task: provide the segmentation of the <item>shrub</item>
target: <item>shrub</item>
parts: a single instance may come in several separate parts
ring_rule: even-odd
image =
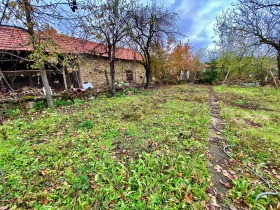
[[[206,83],[213,84],[211,83],[215,82],[219,80],[219,74],[217,70],[215,69],[208,69],[202,73],[198,80],[199,83]]]

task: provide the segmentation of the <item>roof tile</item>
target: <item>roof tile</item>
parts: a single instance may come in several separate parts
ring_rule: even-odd
[[[55,30],[53,30],[44,34],[42,39],[54,40],[52,44],[48,47],[51,48],[58,52],[63,53],[88,54],[100,55],[104,57],[107,57],[105,53],[105,46],[91,41],[76,38],[56,33]],[[31,51],[34,49],[30,43],[30,39],[28,34],[26,30],[20,28],[7,26],[0,26],[0,50],[17,51]],[[116,58],[120,59],[129,60],[141,60],[141,57],[139,53],[132,49],[122,48],[118,48],[116,54]]]

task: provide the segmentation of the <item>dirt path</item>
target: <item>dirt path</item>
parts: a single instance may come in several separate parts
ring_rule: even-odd
[[[223,151],[223,147],[227,144],[226,136],[220,131],[223,131],[223,121],[220,116],[220,112],[217,103],[217,99],[214,91],[211,86],[209,89],[209,97],[210,111],[211,119],[210,117],[209,138],[208,148],[209,154],[209,158],[210,162],[209,164],[209,168],[212,174],[210,187],[207,190],[207,192],[210,196],[212,200],[211,209],[220,209],[224,210],[229,209],[233,208],[228,206],[224,204],[224,199],[230,188],[230,181],[227,177],[228,173],[228,168],[229,160],[227,156]]]

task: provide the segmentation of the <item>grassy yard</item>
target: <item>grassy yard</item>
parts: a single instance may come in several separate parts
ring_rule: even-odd
[[[226,124],[226,133],[229,143],[236,146],[229,152],[242,164],[236,165],[236,170],[240,173],[239,179],[233,182],[234,186],[230,194],[235,202],[242,202],[254,209],[265,209],[266,204],[271,203],[277,203],[280,197],[272,196],[268,197],[264,196],[264,198],[255,203],[255,198],[259,193],[270,191],[265,184],[259,181],[258,177],[248,171],[244,166],[251,167],[265,178],[280,192],[280,124],[280,91],[275,89],[265,88],[251,88],[229,87],[218,86],[214,88],[217,93],[222,116],[225,120]]]
[[[204,209],[208,203],[212,202],[207,193],[210,182],[207,153],[209,122],[210,121],[208,87],[180,85],[146,91],[134,96],[121,96],[114,98],[101,98],[85,103],[77,103],[73,105],[44,110],[40,112],[32,110],[27,114],[9,118],[0,129],[0,206],[8,206],[12,209]],[[245,166],[251,167],[266,178],[279,190],[280,160],[280,111],[280,90],[265,88],[247,88],[214,86],[225,125],[225,132],[230,144],[238,145],[229,151],[240,162],[233,164],[232,169],[238,174],[238,178],[231,183],[232,188],[225,202],[253,209],[269,209],[270,205],[276,208],[279,197],[265,196],[256,203],[255,199],[258,194],[269,190],[256,176],[248,171]]]
[[[203,209],[208,198],[206,188],[209,184],[209,176],[206,153],[209,121],[208,88],[189,86],[176,86],[157,90],[148,91],[136,96],[98,99],[87,103],[73,105],[51,110],[46,110],[39,113],[34,112],[27,115],[8,120],[0,129],[6,133],[7,139],[0,138],[0,169],[2,173],[0,188],[1,194],[0,205],[24,209],[116,209]]]

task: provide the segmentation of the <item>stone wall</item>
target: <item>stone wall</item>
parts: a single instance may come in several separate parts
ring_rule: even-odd
[[[103,89],[106,85],[106,80],[105,71],[107,71],[108,78],[110,79],[109,59],[104,58],[100,58],[92,56],[82,57],[79,67],[81,83],[90,82],[94,85],[94,89]],[[132,71],[133,79],[131,82],[140,84],[145,81],[145,71],[143,66],[135,61],[117,60],[115,64],[115,78],[116,82],[129,82],[128,78],[129,79],[131,79],[131,73],[129,78],[129,71]]]

